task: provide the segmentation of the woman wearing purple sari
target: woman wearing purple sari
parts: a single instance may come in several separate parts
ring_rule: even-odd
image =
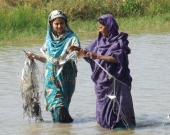
[[[97,121],[102,127],[111,129],[122,126],[129,128],[131,125],[135,125],[135,116],[133,107],[133,103],[131,95],[131,86],[132,78],[130,75],[130,71],[128,67],[129,62],[128,59],[128,55],[131,51],[128,45],[128,39],[127,41],[128,34],[121,32],[120,34],[118,31],[119,28],[117,23],[111,14],[106,14],[101,16],[98,20],[99,34],[97,38],[89,45],[83,50],[82,48],[79,52],[79,56],[81,51],[85,55],[84,59],[89,63],[91,67],[92,73],[91,79],[92,79],[95,85],[94,89],[96,94],[96,117]],[[108,78],[108,75],[111,75],[111,78]]]

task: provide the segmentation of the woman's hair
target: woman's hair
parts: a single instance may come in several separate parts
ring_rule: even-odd
[[[105,26],[105,24],[104,19],[100,18],[97,20],[100,24],[101,24]]]

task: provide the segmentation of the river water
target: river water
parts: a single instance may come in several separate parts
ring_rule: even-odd
[[[133,78],[132,89],[132,96],[133,100],[137,126],[133,129],[128,130],[126,129],[109,130],[101,127],[96,123],[95,116],[95,95],[92,82],[90,78],[91,72],[89,65],[82,59],[78,61],[77,65],[78,69],[78,73],[76,89],[75,93],[74,93],[70,107],[70,112],[75,121],[70,124],[65,124],[53,123],[51,117],[50,113],[42,109],[42,114],[45,121],[36,123],[33,119],[29,122],[27,117],[23,118],[23,114],[21,93],[19,88],[21,72],[25,59],[23,50],[30,51],[40,54],[39,49],[42,43],[38,43],[12,44],[1,44],[0,49],[0,99],[1,103],[0,110],[0,135],[81,135],[133,135],[165,135],[170,134],[170,121],[167,117],[170,113],[170,53],[170,33],[163,33],[159,34],[147,34],[129,35],[130,47],[132,52],[129,56],[131,74]],[[86,39],[80,41],[83,48],[92,41],[91,39],[85,40]],[[43,69],[43,63],[37,62],[41,74]],[[40,82],[40,89],[43,93],[43,79]],[[41,98],[41,105],[43,109],[44,97],[42,93]]]

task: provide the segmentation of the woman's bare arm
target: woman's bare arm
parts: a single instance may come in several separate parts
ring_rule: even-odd
[[[92,59],[100,59],[105,61],[114,63],[118,63],[118,61],[115,57],[111,56],[106,56],[94,53],[90,52],[87,52],[86,55],[87,56]]]
[[[114,63],[118,63],[118,61],[115,57],[111,56],[107,56],[101,55],[95,53],[89,52],[87,52],[81,48],[75,46],[71,46],[67,49],[69,50],[73,50],[71,51],[75,50],[79,52],[77,54],[79,58],[84,57],[82,56],[88,57],[92,59],[100,59],[105,61]]]
[[[43,63],[47,62],[46,61],[46,58],[42,56],[34,54],[35,53],[30,52],[26,52],[26,57],[33,59],[35,59]]]

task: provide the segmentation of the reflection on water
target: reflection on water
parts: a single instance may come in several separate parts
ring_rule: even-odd
[[[58,134],[67,135],[80,135],[78,134],[86,135],[90,134],[97,135],[101,135],[105,134],[110,135],[121,135],[125,134],[142,135],[155,134],[153,135],[170,134],[169,125],[170,127],[170,121],[166,116],[170,114],[170,96],[169,92],[170,86],[169,79],[170,81],[170,57],[169,53],[170,33],[164,34],[129,35],[130,47],[133,52],[129,55],[131,74],[133,78],[132,89],[132,95],[133,99],[137,125],[134,129],[128,130],[124,129],[120,130],[110,130],[101,128],[96,122],[95,117],[95,94],[93,88],[93,83],[90,78],[91,73],[89,65],[82,59],[78,61],[78,73],[76,89],[75,93],[74,93],[70,108],[70,112],[75,121],[71,124],[65,124],[53,123],[49,112],[43,110],[42,114],[45,120],[43,123],[35,123],[33,119],[30,123],[27,118],[23,118],[23,114],[21,94],[19,87],[21,71],[24,63],[24,52],[21,50],[31,51],[40,54],[39,49],[42,45],[29,43],[22,45],[15,46],[9,45],[1,45],[0,48],[0,89],[1,87],[0,96],[1,103],[0,110],[0,134],[15,135],[30,135],[34,134],[39,135],[54,135]],[[92,40],[83,40],[81,41],[83,48]],[[43,69],[43,64],[37,61],[41,74]],[[43,80],[41,80],[40,88],[43,92]],[[42,109],[44,100],[43,93],[41,100]]]

